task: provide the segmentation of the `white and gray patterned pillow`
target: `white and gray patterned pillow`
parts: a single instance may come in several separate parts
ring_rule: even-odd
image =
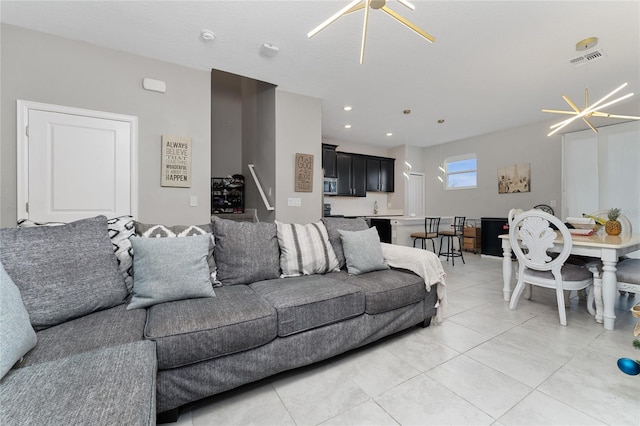
[[[211,224],[193,225],[176,225],[170,226],[159,224],[147,224],[135,221],[135,235],[148,238],[164,238],[187,237],[210,234],[210,239],[209,252],[207,257],[207,261],[209,268],[211,283],[215,286],[221,285],[217,278],[217,268],[213,254],[215,242],[212,233],[212,228]]]
[[[131,245],[129,238],[135,233],[134,221],[134,217],[125,215],[107,220],[108,231],[118,263],[118,267],[124,279],[128,291],[131,293],[133,286],[133,258]],[[67,224],[63,222],[37,222],[27,219],[19,219],[17,223],[18,227],[23,228],[42,226],[57,226]]]
[[[286,224],[275,220],[277,228],[277,235],[280,248],[280,267],[282,271],[281,278],[315,274],[323,274],[328,272],[339,271],[339,265],[338,260],[330,243],[327,231],[323,223],[319,222],[304,225],[298,224]]]

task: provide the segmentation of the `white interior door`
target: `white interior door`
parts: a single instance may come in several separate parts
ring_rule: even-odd
[[[409,173],[409,178],[407,196],[407,210],[409,216],[413,216],[420,217],[425,215],[424,196],[424,174],[420,173]]]
[[[136,215],[136,167],[135,148],[136,118],[105,113],[47,105],[22,102],[19,106],[19,113],[25,125],[25,137],[19,151],[24,156],[19,174],[22,178],[19,189],[18,218],[24,217],[38,222],[55,221],[67,222],[97,215],[112,217],[127,215]]]

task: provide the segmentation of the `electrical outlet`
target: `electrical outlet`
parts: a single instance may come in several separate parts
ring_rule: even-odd
[[[288,206],[295,207],[300,207],[301,205],[301,198],[288,198]]]
[[[550,200],[550,207],[556,207],[556,200]]]

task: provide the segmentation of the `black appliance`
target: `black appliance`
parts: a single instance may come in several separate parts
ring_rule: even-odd
[[[385,219],[371,218],[370,221],[370,227],[376,227],[378,232],[381,242],[390,244],[392,241],[392,235],[391,224],[389,219]]]
[[[486,255],[501,257],[503,256],[502,244],[502,240],[497,237],[500,235],[509,233],[508,218],[501,218],[481,217],[481,254]]]

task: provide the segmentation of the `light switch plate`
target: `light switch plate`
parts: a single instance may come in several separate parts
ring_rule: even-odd
[[[193,195],[190,196],[189,205],[191,207],[197,207],[198,205],[198,200],[197,196]]]
[[[301,205],[301,198],[288,198],[288,206],[295,207],[300,207]]]

